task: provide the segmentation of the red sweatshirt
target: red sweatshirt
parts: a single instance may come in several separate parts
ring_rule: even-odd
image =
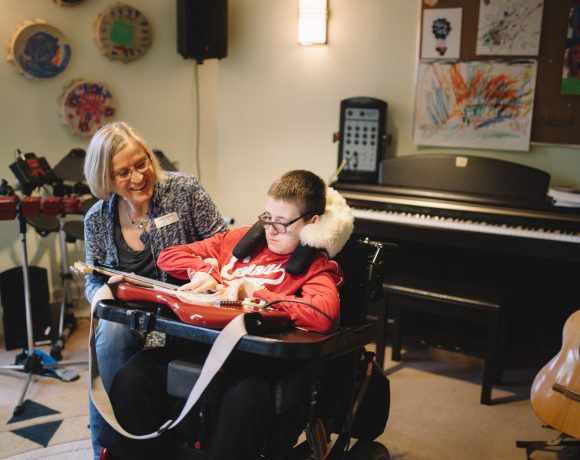
[[[288,314],[296,327],[322,332],[331,332],[339,322],[339,303],[338,288],[343,282],[342,273],[337,263],[330,259],[322,251],[318,251],[308,269],[302,275],[292,275],[285,272],[285,267],[292,254],[279,255],[270,251],[265,243],[259,244],[246,259],[239,260],[232,255],[232,250],[250,227],[244,227],[215,235],[204,240],[185,245],[180,245],[167,248],[160,253],[157,263],[162,270],[179,279],[188,279],[187,269],[209,272],[219,283],[226,285],[237,279],[245,278],[262,287],[254,292],[254,297],[267,302],[282,299],[297,299],[313,305],[330,317],[332,321],[306,305],[293,302],[278,302],[273,307],[285,310]],[[220,270],[216,270],[211,264],[202,261],[207,258],[218,259]]]

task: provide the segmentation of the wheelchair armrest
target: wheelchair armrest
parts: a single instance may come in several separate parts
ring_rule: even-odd
[[[167,391],[169,395],[180,398],[187,398],[200,375],[203,364],[182,360],[173,360],[168,364],[167,385]],[[199,402],[208,403],[218,403],[221,399],[225,386],[225,375],[222,369],[220,370],[205,390],[199,400]]]

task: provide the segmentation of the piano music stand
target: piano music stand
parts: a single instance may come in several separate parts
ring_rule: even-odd
[[[22,363],[11,365],[0,365],[0,369],[14,370],[27,373],[27,377],[17,403],[13,411],[13,416],[18,416],[23,412],[26,393],[34,375],[43,375],[42,372],[48,369],[62,368],[72,365],[86,365],[86,362],[72,362],[64,363],[44,364],[40,355],[34,352],[34,342],[32,312],[30,292],[30,284],[28,268],[27,245],[26,241],[27,223],[27,218],[23,215],[21,207],[22,205],[20,201],[17,206],[17,216],[19,223],[19,229],[21,245],[21,254],[25,304],[27,340],[27,344],[23,352],[24,359]]]

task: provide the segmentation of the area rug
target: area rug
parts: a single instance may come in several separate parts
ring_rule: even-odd
[[[17,417],[13,415],[14,405],[0,406],[0,458],[5,459],[17,456],[17,458],[45,458],[51,449],[56,446],[88,440],[90,436],[90,431],[88,427],[88,400],[86,391],[72,391],[46,397],[41,397],[25,401],[23,413]],[[40,457],[20,457],[20,455],[28,452],[39,451]],[[83,458],[81,455],[75,458]]]

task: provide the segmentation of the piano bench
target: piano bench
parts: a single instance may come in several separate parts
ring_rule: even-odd
[[[505,329],[504,303],[502,293],[494,288],[470,285],[447,280],[438,279],[411,274],[396,273],[385,277],[383,284],[386,300],[385,308],[381,311],[377,344],[377,361],[381,368],[384,366],[384,352],[387,323],[386,319],[390,316],[392,323],[392,361],[401,361],[401,324],[403,310],[415,310],[448,317],[462,319],[480,323],[487,326],[487,341],[484,356],[484,368],[480,403],[487,405],[491,404],[492,385],[501,381],[503,367],[502,363]]]

